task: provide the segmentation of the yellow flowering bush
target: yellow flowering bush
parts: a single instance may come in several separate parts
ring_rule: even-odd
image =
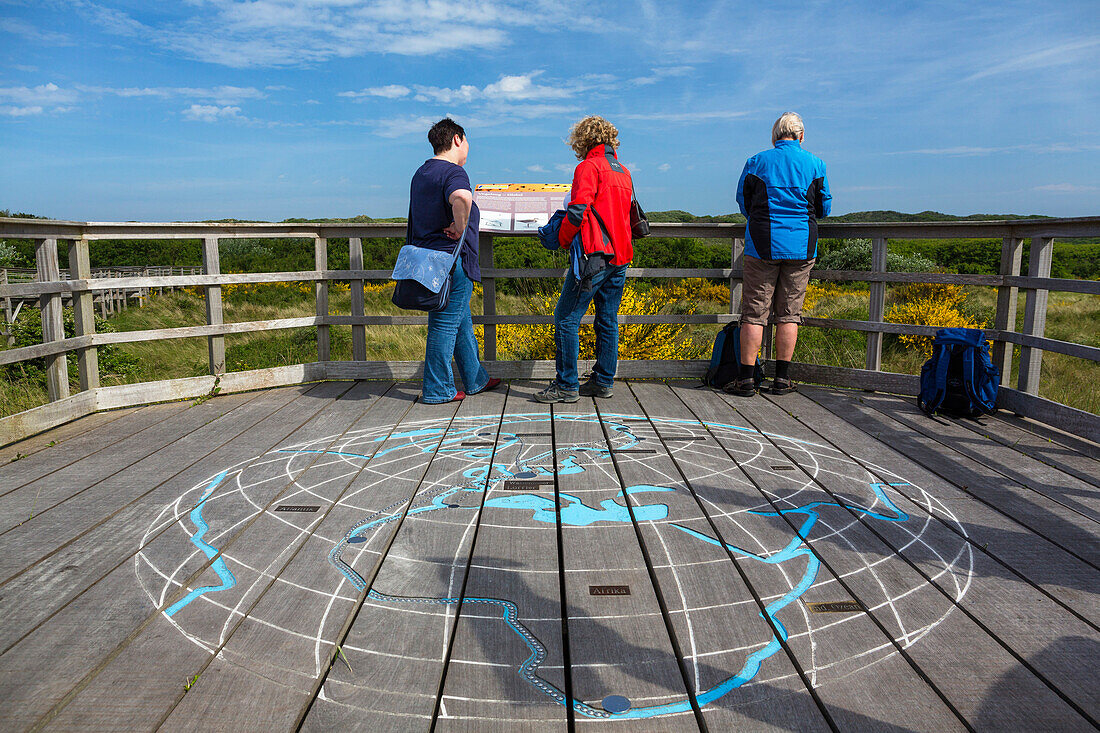
[[[686,327],[678,324],[632,324],[619,326],[619,356],[624,359],[683,359],[685,346],[680,338]],[[497,332],[498,348],[505,358],[518,359],[553,359],[555,352],[553,324],[525,326],[500,325]],[[668,311],[669,305],[679,305],[677,313],[695,313],[694,302],[684,307],[683,300],[693,301],[699,298],[670,299],[667,288],[656,287],[643,291],[631,284],[626,284],[618,313],[626,315],[657,314]],[[527,298],[528,310],[533,313],[552,315],[558,297],[558,293],[547,293]],[[595,331],[593,325],[582,325],[579,332],[581,359],[595,358]],[[587,315],[594,314],[594,305],[590,305]]]
[[[885,318],[887,322],[940,327],[984,328],[984,324],[961,312],[960,308],[967,296],[962,286],[953,284],[919,283],[898,287],[894,294],[897,301],[886,311]],[[899,341],[907,347],[917,346],[926,353],[931,353],[932,337],[904,334],[898,337]]]
[[[265,294],[313,294],[313,282],[277,282],[275,283],[257,283],[227,284],[221,286],[222,297],[226,299],[241,298]],[[197,297],[205,296],[205,286],[187,286],[182,289],[188,294]],[[348,285],[344,283],[334,283],[334,289],[339,292],[348,290]]]
[[[808,283],[805,299],[803,305],[803,312],[808,314],[813,312],[815,308],[822,300],[843,294],[843,291],[833,283],[829,282],[822,283],[814,282]]]
[[[672,281],[654,288],[650,292],[656,296],[663,298],[669,302],[673,302],[685,300],[697,302],[702,301],[710,301],[729,305],[730,297],[729,287],[727,283],[717,283],[701,278],[688,278],[682,280]]]

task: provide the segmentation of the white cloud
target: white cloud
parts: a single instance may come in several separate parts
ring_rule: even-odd
[[[384,85],[386,86],[365,88],[359,91],[347,91],[338,93],[337,96],[358,99],[369,97],[380,97],[390,99],[395,99],[407,96],[411,91],[408,87],[397,84]]]
[[[715,111],[676,112],[633,113],[618,116],[621,118],[630,120],[689,123],[710,121],[718,119],[735,119],[747,116],[749,112],[739,111],[713,110]]]
[[[645,86],[655,84],[668,78],[685,76],[689,74],[694,70],[692,66],[682,65],[678,66],[652,68],[650,75],[636,77],[630,80],[630,83],[636,86]]]
[[[1100,150],[1100,145],[1088,143],[1059,143],[1046,144],[1029,144],[1005,146],[959,146],[939,148],[925,148],[890,152],[889,155],[924,155],[962,157],[1021,152],[1045,154],[1058,153],[1073,153],[1088,152]]]
[[[425,116],[407,116],[396,118],[372,121],[367,123],[375,128],[376,134],[382,137],[394,138],[412,134],[425,134],[438,119]]]
[[[69,46],[74,45],[73,40],[65,34],[53,31],[43,30],[27,22],[13,18],[0,18],[0,31],[18,36],[24,40],[47,46]]]
[[[1088,193],[1100,191],[1100,187],[1092,185],[1082,185],[1067,183],[1061,183],[1057,184],[1050,184],[1036,187],[1032,190],[1039,192],[1064,193]]]
[[[536,164],[534,165],[527,166],[526,170],[530,172],[539,173],[548,173],[549,171],[541,165]]]
[[[0,87],[0,100],[9,101],[18,105],[31,106],[53,107],[75,103],[78,96],[76,92],[62,88],[51,82],[46,84],[33,87]]]
[[[434,102],[446,104],[455,103],[470,103],[481,96],[481,91],[477,86],[465,85],[455,89],[440,87],[434,87],[415,85],[416,94],[414,100],[424,102]]]
[[[511,75],[502,75],[498,81],[488,84],[482,88],[472,85],[463,85],[457,88],[435,87],[415,85],[416,100],[443,103],[468,103],[476,101],[505,102],[556,99],[568,97],[572,94],[570,90],[558,85],[536,85],[532,79],[542,74],[542,70],[525,74]]]
[[[666,172],[671,169],[671,165],[668,163],[663,163],[659,165],[658,164],[657,169],[662,172]]]
[[[239,120],[243,119],[240,114],[241,110],[236,106],[224,106],[192,104],[189,108],[183,110],[184,117],[193,121],[210,122],[214,122],[220,119],[235,119]]]
[[[1090,38],[1062,43],[1027,54],[1019,55],[1020,48],[1012,48],[1009,52],[1012,58],[1001,63],[991,65],[967,78],[962,81],[972,81],[1000,74],[1018,72],[1060,65],[1076,64],[1082,59],[1083,53],[1100,45],[1100,38]]]
[[[903,151],[897,151],[889,154],[899,155],[904,154],[928,155],[945,156],[971,156],[986,155],[999,152],[1004,152],[1015,148],[971,146],[955,146],[944,148],[926,148]]]
[[[538,0],[529,3],[516,0],[381,0],[365,3],[349,0],[193,0],[186,4],[192,15],[144,24],[124,12],[102,6],[90,0],[70,0],[79,11],[110,33],[147,42],[193,58],[234,68],[308,66],[338,58],[351,58],[370,54],[431,55],[479,49],[499,49],[509,43],[513,32],[520,28],[562,26],[577,15],[583,7],[579,0]],[[604,27],[597,19],[592,26]],[[592,21],[590,10],[585,15]]]
[[[533,83],[532,78],[542,73],[541,71],[522,75],[504,75],[498,81],[486,86],[483,92],[486,97],[495,99],[514,100],[549,99],[567,97],[570,92],[558,86],[540,86]]]
[[[43,111],[43,107],[39,106],[20,107],[8,106],[0,106],[0,115],[15,117],[20,117],[41,114]]]
[[[138,98],[145,97],[164,98],[187,97],[199,100],[210,101],[223,105],[229,105],[247,100],[261,99],[267,97],[265,93],[253,87],[221,86],[206,88],[184,87],[111,87],[76,85],[78,90],[91,94],[112,95],[124,98]]]

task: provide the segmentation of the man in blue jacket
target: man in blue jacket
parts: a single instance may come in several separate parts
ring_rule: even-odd
[[[787,394],[797,389],[788,374],[795,347],[807,285],[817,252],[817,219],[829,215],[831,203],[824,162],[800,147],[804,136],[803,121],[797,113],[787,112],[776,121],[772,130],[773,148],[757,154],[747,161],[737,186],[737,199],[741,212],[747,217],[741,316],[741,364],[738,378],[726,387],[727,392],[741,396],[755,396],[756,388],[753,379],[754,365],[770,315],[777,325],[775,374],[770,390],[772,394]]]

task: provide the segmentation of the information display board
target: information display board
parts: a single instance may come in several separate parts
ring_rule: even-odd
[[[480,211],[480,222],[479,231],[490,233],[532,233],[546,223],[554,212],[563,207],[571,189],[571,184],[480,184],[475,187],[474,197]]]

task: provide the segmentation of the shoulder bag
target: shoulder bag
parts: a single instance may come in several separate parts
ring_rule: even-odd
[[[435,312],[446,308],[451,292],[452,274],[466,238],[467,226],[452,254],[407,243],[401,248],[391,278],[396,281],[392,303],[401,309]]]

